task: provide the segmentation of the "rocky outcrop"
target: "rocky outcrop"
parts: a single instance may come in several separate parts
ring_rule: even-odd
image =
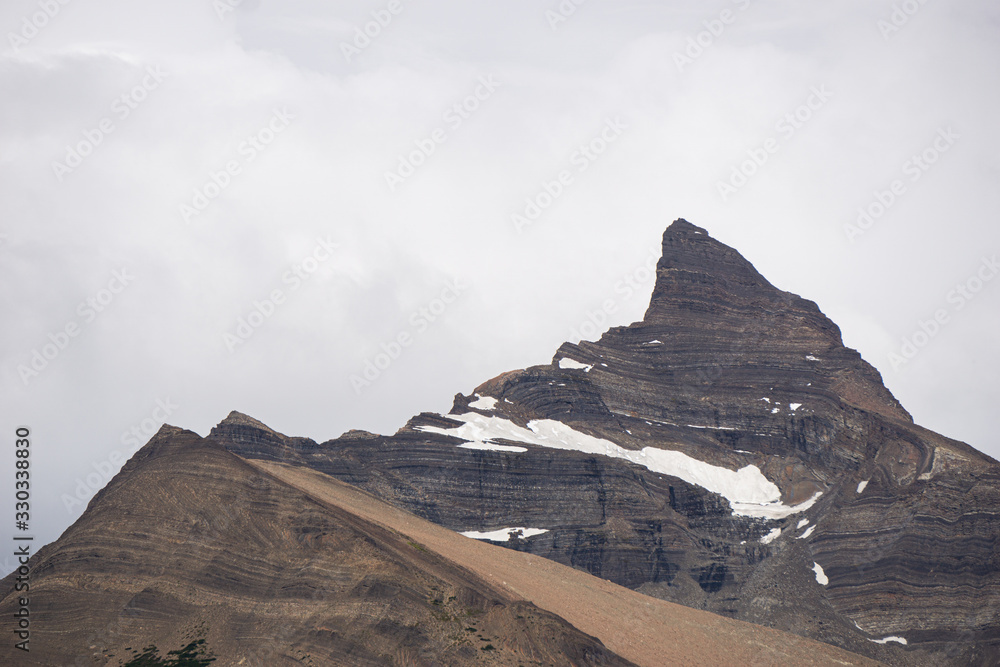
[[[392,437],[352,434],[317,445],[246,432],[242,441],[226,435],[236,427],[227,418],[212,435],[236,453],[309,466],[367,490],[425,518],[455,530],[487,531],[510,526],[536,527],[547,532],[502,544],[550,558],[658,597],[795,632],[894,664],[976,664],[1000,656],[1000,495],[1000,464],[966,445],[920,428],[881,382],[880,373],[843,344],[839,329],[810,301],[775,288],[734,250],[680,219],[666,230],[651,302],[642,322],[609,330],[599,340],[561,345],[550,363],[503,374],[456,398],[450,415],[419,414]]]

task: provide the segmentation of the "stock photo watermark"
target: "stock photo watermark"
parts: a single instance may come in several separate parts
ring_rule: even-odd
[[[559,27],[577,13],[578,8],[589,0],[561,0],[555,9],[546,10],[545,16],[550,28],[554,33]]]
[[[232,184],[234,178],[242,173],[244,167],[251,163],[287,129],[295,116],[284,108],[273,110],[271,118],[256,132],[246,137],[237,147],[237,154],[241,157],[228,160],[220,169],[210,171],[209,176],[202,185],[193,190],[190,202],[181,203],[178,208],[181,219],[186,224],[190,223],[192,218],[198,216]]]
[[[396,169],[384,171],[384,177],[389,190],[393,192],[410,177],[435,153],[439,146],[447,141],[449,134],[455,131],[478,110],[483,103],[491,97],[501,85],[492,75],[481,75],[472,93],[450,107],[443,113],[442,119],[448,128],[437,127],[423,138],[414,140],[415,149],[399,155]]]
[[[362,26],[355,26],[351,42],[341,42],[339,46],[346,61],[350,63],[373,43],[393,22],[396,17],[405,9],[406,5],[402,0],[390,0],[384,8],[371,11],[372,20],[367,22]]]
[[[104,117],[92,128],[88,128],[82,131],[82,139],[74,144],[65,146],[65,154],[62,161],[53,161],[52,166],[53,172],[59,182],[75,170],[118,128],[114,118]],[[110,105],[110,110],[118,122],[123,122],[149,97],[150,93],[160,87],[168,75],[158,66],[148,66],[140,83],[116,97]]]
[[[939,128],[932,142],[918,153],[914,154],[904,161],[900,169],[906,180],[899,178],[893,179],[886,188],[873,190],[873,199],[867,204],[858,208],[858,214],[854,223],[845,225],[844,230],[849,241],[853,242],[871,228],[879,220],[908,192],[907,179],[911,184],[917,182],[956,142],[961,137],[950,126]]]
[[[48,341],[30,351],[28,364],[19,364],[16,369],[25,387],[48,368],[57,357],[70,346],[71,342],[90,324],[109,308],[116,299],[135,278],[127,268],[113,271],[106,287],[99,290],[79,303],[76,312],[79,317],[68,320],[64,325],[54,332],[48,332]]]
[[[891,36],[899,31],[927,4],[928,0],[905,0],[900,3],[894,3],[892,6],[892,11],[887,19],[879,19],[876,24],[883,38],[888,41]]]
[[[525,198],[524,208],[517,212],[511,214],[511,221],[517,233],[523,233],[525,228],[535,223],[567,190],[575,182],[574,169],[566,168],[561,170],[551,179],[544,179],[536,193]],[[628,126],[620,117],[606,119],[604,125],[592,139],[580,145],[570,156],[569,166],[575,168],[575,174],[581,174],[605,153],[611,144],[617,141]]]
[[[736,22],[738,15],[731,9],[727,8],[720,11],[715,18],[703,20],[702,24],[705,29],[692,36],[689,36],[683,50],[674,52],[673,57],[674,62],[679,72],[683,73],[684,69],[692,64],[704,54],[706,50],[715,44],[717,39],[725,32],[727,28]],[[751,4],[751,0],[732,0],[739,12],[745,11]]]
[[[907,364],[939,334],[945,326],[952,321],[952,316],[965,308],[1000,271],[996,253],[991,257],[983,257],[980,264],[970,277],[954,286],[945,296],[946,307],[937,308],[929,318],[918,320],[916,329],[909,335],[904,337],[898,350],[889,353],[888,359],[894,371]]]
[[[748,183],[781,147],[783,141],[787,142],[814,117],[817,112],[828,102],[832,95],[825,85],[811,86],[807,99],[792,111],[785,114],[774,124],[778,137],[773,136],[766,139],[759,146],[746,150],[747,158],[732,167],[728,179],[716,181],[716,190],[724,203]]]
[[[245,0],[213,0],[212,7],[220,21],[224,21],[228,15],[243,6]]]
[[[28,564],[33,536],[26,534],[30,529],[30,507],[31,497],[30,488],[31,430],[28,426],[20,426],[15,429],[14,438],[15,480],[15,505],[14,509],[15,527],[20,533],[13,536],[14,555],[18,560],[14,588],[15,592],[25,594],[17,597],[17,610],[13,615],[16,620],[15,637],[20,640],[14,644],[15,648],[26,652],[30,652],[30,600],[27,596],[30,589],[30,568]]]
[[[320,266],[331,259],[334,251],[341,246],[328,236],[319,237],[310,253],[299,261],[292,264],[281,276],[281,284],[287,286],[287,292],[280,287],[273,288],[263,298],[253,301],[250,309],[246,316],[240,316],[232,332],[226,331],[223,335],[223,340],[230,354],[247,341],[277,312],[278,308],[286,303],[288,296],[296,291],[319,270]]]
[[[424,305],[411,313],[408,321],[409,326],[401,330],[388,342],[382,342],[379,347],[380,351],[371,357],[366,358],[360,373],[352,374],[349,378],[352,387],[357,395],[378,380],[402,354],[404,350],[412,345],[418,337],[427,331],[470,286],[458,277],[446,282],[437,296]]]
[[[20,29],[18,32],[8,32],[8,40],[13,52],[18,53],[20,48],[26,46],[54,19],[62,12],[63,7],[70,4],[71,0],[38,0],[37,5],[40,10],[22,17]]]

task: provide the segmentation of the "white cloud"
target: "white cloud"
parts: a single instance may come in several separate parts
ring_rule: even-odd
[[[4,364],[0,368],[5,433],[21,422],[36,429],[40,536],[52,540],[71,520],[58,500],[82,470],[120,446],[119,435],[168,394],[181,406],[170,421],[204,433],[233,408],[249,413],[280,430],[324,440],[352,427],[391,432],[420,410],[447,411],[452,396],[506,370],[549,361],[554,351],[627,273],[639,266],[670,220],[683,216],[744,253],[772,283],[819,302],[920,423],[999,455],[988,414],[995,403],[1000,283],[990,284],[905,368],[893,373],[886,357],[1000,241],[994,219],[1000,135],[992,115],[999,98],[988,63],[996,60],[997,9],[989,2],[966,3],[959,11],[930,3],[887,41],[875,24],[888,9],[860,1],[804,7],[798,3],[752,3],[692,66],[679,73],[671,56],[720,11],[697,3],[588,3],[554,32],[537,3],[514,2],[495,7],[446,2],[410,4],[355,62],[345,62],[338,45],[371,11],[348,3],[247,3],[221,20],[206,2],[189,0],[151,8],[92,0],[70,4],[18,53],[0,53],[0,86],[9,91],[0,110],[0,226]],[[342,249],[235,353],[229,354],[222,336],[325,233]],[[136,273],[135,283],[25,388],[16,369],[122,265]],[[850,244],[842,227],[947,123],[963,136],[866,234]],[[514,232],[509,218],[614,115],[629,127],[524,234]],[[728,202],[719,200],[715,185],[818,85],[826,84],[834,95]],[[383,175],[489,73],[503,83],[395,193],[388,192]],[[264,128],[275,108],[288,108],[296,118],[189,226],[181,223],[177,207],[239,153],[240,142]],[[409,319],[457,275],[472,285],[360,396],[348,380],[380,347],[412,326]],[[112,112],[112,101],[141,82],[147,66],[160,66],[170,75],[60,184],[50,164]],[[5,40],[38,5],[20,0],[0,9]],[[626,324],[642,315],[647,293],[623,302],[610,324]]]

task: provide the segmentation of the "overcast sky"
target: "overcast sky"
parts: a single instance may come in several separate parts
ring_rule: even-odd
[[[682,216],[743,253],[772,284],[818,302],[919,423],[1000,457],[994,413],[1000,399],[1000,282],[994,262],[1000,249],[999,8],[995,2],[785,1],[648,2],[593,0],[527,2],[182,0],[166,3],[84,0],[6,0],[0,8],[0,265],[2,434],[10,442],[18,425],[32,429],[32,531],[40,542],[52,540],[81,514],[89,497],[163,421],[205,434],[233,408],[282,431],[323,441],[354,427],[390,434],[420,411],[448,411],[453,397],[506,370],[549,362],[559,343],[639,319],[647,305],[661,234],[670,221]],[[0,462],[1,489],[13,489],[13,447]],[[8,519],[0,524],[0,539],[15,531]]]

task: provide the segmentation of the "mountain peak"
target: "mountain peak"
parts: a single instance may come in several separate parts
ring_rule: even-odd
[[[715,304],[725,304],[737,299],[749,299],[758,304],[761,300],[789,302],[794,295],[783,293],[772,285],[736,250],[711,237],[708,231],[683,219],[677,219],[664,231],[662,242],[662,254],[656,268],[657,275],[650,306],[646,313],[645,321],[671,319],[671,309],[679,309],[685,318],[690,317],[690,311],[701,312]]]
[[[656,266],[656,280],[648,307],[641,322],[607,331],[597,344],[580,343],[588,364],[596,356],[609,355],[608,347],[640,377],[654,368],[655,376],[648,379],[663,389],[650,407],[652,416],[680,394],[698,398],[692,406],[702,406],[704,396],[721,397],[720,390],[739,391],[750,404],[775,389],[800,394],[827,391],[856,406],[911,423],[912,418],[884,386],[880,374],[854,351],[844,346],[839,327],[824,315],[814,302],[775,287],[735,249],[713,238],[708,231],[681,218],[669,225],[663,233],[662,254]],[[642,390],[626,399],[632,410],[648,401],[649,387],[644,385]],[[740,403],[727,396],[718,408],[720,414],[731,411]],[[749,404],[742,404],[731,417],[736,420]],[[636,358],[635,349],[643,350]]]
[[[262,422],[244,413],[233,410],[217,426],[213,428],[213,433],[217,429],[225,429],[235,427],[247,427],[262,430],[276,435],[276,432]]]
[[[671,232],[679,234],[680,233],[695,233],[708,235],[708,233],[706,229],[697,226],[683,218],[678,218],[671,223],[667,228],[665,234]]]
[[[290,437],[273,429],[262,422],[241,412],[231,411],[229,415],[211,430],[208,437],[217,441],[244,448],[258,457],[284,461],[299,461],[299,450],[315,448],[317,444],[312,439],[303,437]]]

